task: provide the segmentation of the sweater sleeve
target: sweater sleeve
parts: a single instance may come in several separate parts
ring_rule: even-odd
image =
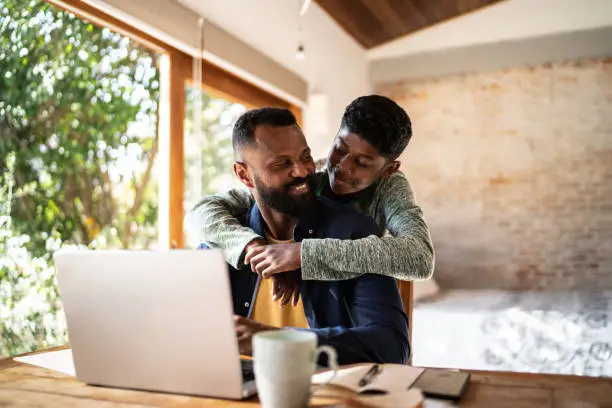
[[[350,279],[363,274],[376,274],[389,276],[401,280],[424,280],[432,277],[434,266],[434,251],[428,227],[423,217],[422,211],[415,201],[413,190],[405,176],[400,173],[396,173],[382,182],[379,192],[380,196],[377,210],[381,214],[370,214],[376,219],[383,219],[391,236],[379,237],[373,235],[355,240],[323,239],[307,239],[302,242],[302,278],[306,280],[339,280]]]
[[[246,245],[254,239],[261,237],[252,230],[244,225],[248,225],[247,218],[254,201],[249,191],[240,189],[234,189],[227,192],[205,197],[187,213],[184,222],[191,246],[197,247],[204,243],[209,247],[219,248],[224,251],[227,262],[236,269],[241,269]]]

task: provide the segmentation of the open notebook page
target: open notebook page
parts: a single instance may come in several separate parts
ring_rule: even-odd
[[[359,381],[373,365],[369,364],[340,369],[337,373],[335,377],[330,384],[343,387],[355,392],[362,392],[368,390],[381,390],[390,393],[401,391],[406,391],[416,380],[424,370],[423,368],[418,368],[405,365],[387,364],[381,365],[382,370],[369,384],[364,387],[359,387]],[[313,383],[318,384],[325,383],[333,374],[328,371],[313,375]]]

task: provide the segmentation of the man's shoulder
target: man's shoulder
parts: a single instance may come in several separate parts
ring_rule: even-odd
[[[339,231],[344,232],[343,236],[347,234],[370,235],[370,234],[381,235],[380,229],[373,219],[368,215],[323,197],[318,197],[318,212],[322,222],[330,232]]]

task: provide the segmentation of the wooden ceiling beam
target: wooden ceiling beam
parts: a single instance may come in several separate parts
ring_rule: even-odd
[[[396,10],[389,0],[362,0],[362,2],[372,15],[373,15],[380,21],[387,36],[394,36],[397,32],[401,32],[405,31],[407,27],[406,22]]]
[[[378,38],[385,36],[383,26],[384,23],[375,18],[360,0],[356,0],[349,2],[342,0],[315,0],[340,26],[360,44],[366,48],[370,48],[376,45]]]
[[[503,0],[315,0],[317,4],[327,12],[338,24],[362,46],[369,49],[384,43],[433,25]]]

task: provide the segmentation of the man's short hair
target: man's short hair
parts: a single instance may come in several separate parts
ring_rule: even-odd
[[[253,143],[255,135],[255,130],[258,125],[267,125],[280,127],[297,125],[296,119],[290,110],[283,108],[264,107],[247,111],[239,117],[234,126],[232,136],[232,144],[235,154],[238,154],[239,150],[243,147]]]
[[[412,136],[411,120],[403,108],[390,99],[379,95],[369,95],[357,98],[348,105],[344,113],[341,125],[364,139],[377,149],[382,156],[389,160],[396,160],[406,148]]]

